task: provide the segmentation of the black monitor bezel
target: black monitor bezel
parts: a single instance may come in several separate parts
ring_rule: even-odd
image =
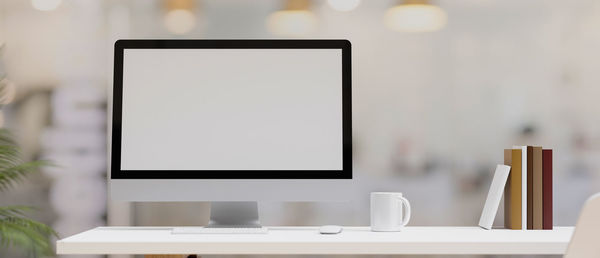
[[[111,179],[352,179],[352,159],[351,70],[351,43],[347,40],[119,40],[115,42],[112,115]],[[298,49],[342,49],[342,118],[343,158],[341,170],[121,170],[121,145],[122,105],[123,59],[124,49],[156,49],[162,49]]]

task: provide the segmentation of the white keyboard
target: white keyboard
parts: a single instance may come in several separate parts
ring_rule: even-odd
[[[264,234],[268,233],[268,228],[264,227],[238,227],[226,228],[204,227],[176,227],[172,229],[172,234]]]

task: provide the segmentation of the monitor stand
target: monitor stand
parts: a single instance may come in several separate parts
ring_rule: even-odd
[[[210,220],[206,228],[260,228],[262,227],[259,221],[257,202],[211,202],[210,213]]]
[[[203,227],[175,227],[172,231],[173,234],[232,234],[262,234],[267,233],[268,229],[260,225],[258,214],[258,207],[257,202],[211,202],[210,220],[207,226]]]

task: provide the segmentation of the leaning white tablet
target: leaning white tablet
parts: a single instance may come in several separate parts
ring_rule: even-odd
[[[499,206],[502,198],[503,193],[508,177],[510,170],[510,166],[502,165],[497,165],[491,185],[485,203],[479,223],[479,226],[485,229],[491,229]]]

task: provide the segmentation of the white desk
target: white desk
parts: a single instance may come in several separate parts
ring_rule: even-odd
[[[320,235],[315,227],[271,227],[268,234],[244,235],[223,234],[185,235],[173,235],[168,227],[100,227],[57,241],[57,254],[226,254],[563,254],[572,235],[573,227],[557,227],[551,231],[538,230],[527,231],[498,229],[489,231],[476,227],[407,227],[403,232],[383,233],[372,232],[366,227],[347,227],[339,235]]]

